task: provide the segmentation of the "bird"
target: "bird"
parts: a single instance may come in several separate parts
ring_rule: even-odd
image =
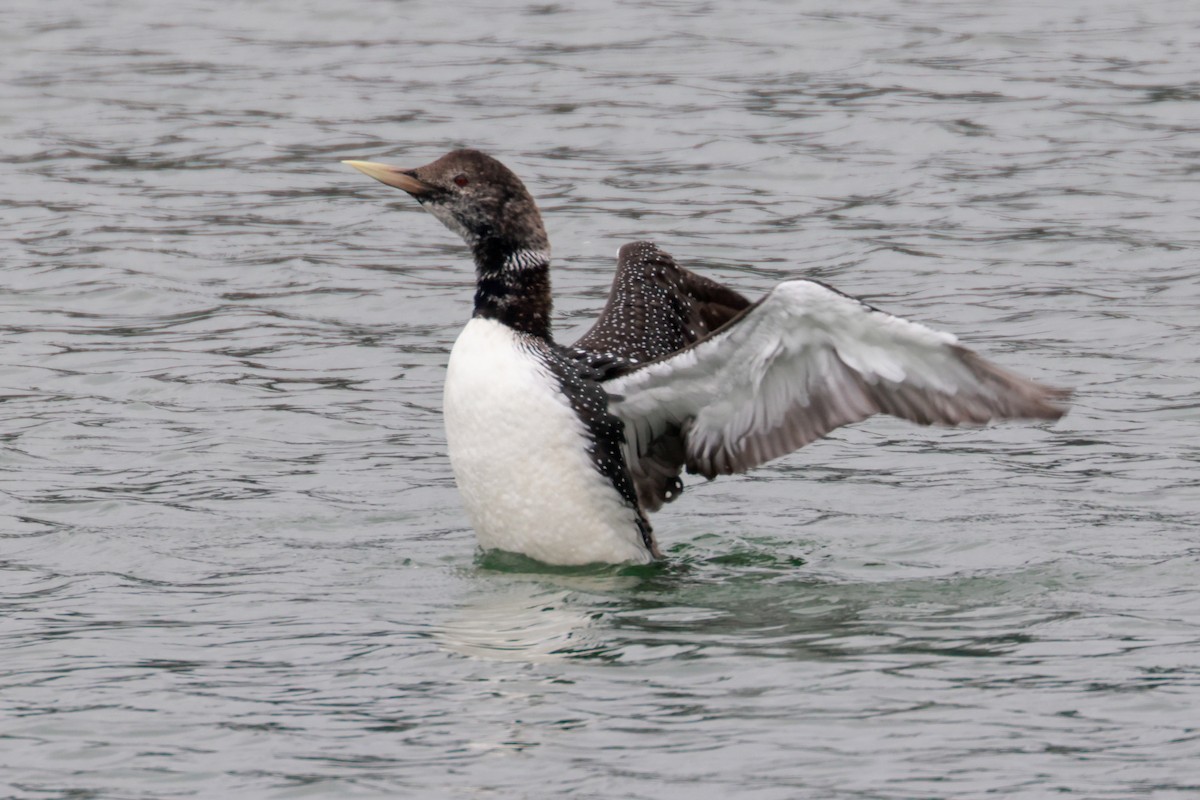
[[[981,424],[1004,419],[1058,420],[1071,391],[1042,385],[993,364],[945,333],[882,311],[819,281],[805,278],[784,280],[756,302],[725,285],[679,266],[669,254],[647,240],[621,245],[611,291],[594,324],[572,345],[557,343],[552,334],[549,242],[537,204],[520,179],[500,161],[476,149],[457,149],[413,170],[367,161],[343,161],[367,176],[405,192],[465,241],[475,264],[474,311],[450,351],[444,386],[443,411],[449,461],[481,551],[509,551],[549,565],[644,564],[664,558],[647,515],[681,495],[683,470],[709,478],[745,471],[783,456],[842,426],[882,413],[925,425]]]

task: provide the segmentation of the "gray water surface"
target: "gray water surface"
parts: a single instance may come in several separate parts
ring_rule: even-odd
[[[687,3],[199,2],[7,0],[0,29],[0,207],[3,211],[0,336],[0,795],[7,798],[346,797],[807,798],[1194,797],[1200,794],[1200,407],[1200,80],[1200,10],[1192,1]],[[887,310],[943,328],[1007,367],[1078,392],[1071,414],[1060,422],[929,431],[881,417],[849,428],[750,475],[694,484],[654,521],[669,564],[645,569],[550,570],[476,553],[445,456],[439,395],[448,349],[471,310],[470,267],[460,242],[407,198],[337,164],[355,157],[415,166],[468,144],[510,163],[540,200],[554,246],[558,335],[569,342],[602,304],[620,243],[651,238],[686,265],[757,296],[785,277],[815,276]]]

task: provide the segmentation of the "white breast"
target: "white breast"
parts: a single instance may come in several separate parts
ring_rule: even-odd
[[[634,509],[628,507],[609,481],[594,468],[587,451],[588,441],[582,421],[574,413],[550,371],[514,330],[493,320],[475,318],[464,328],[451,351],[444,393],[444,415],[450,459],[467,512],[482,547],[520,553],[544,562],[563,565],[595,563],[648,562],[650,555],[640,538]]]

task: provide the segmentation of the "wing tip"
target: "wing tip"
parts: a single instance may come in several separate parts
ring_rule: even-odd
[[[1070,401],[1074,393],[1074,389],[1044,385],[1034,383],[1033,385],[1041,391],[1041,395],[1037,398],[1039,414],[1032,418],[1051,420],[1056,420],[1066,415],[1070,410]]]
[[[1043,384],[1010,371],[987,360],[974,351],[958,346],[956,351],[977,377],[993,386],[999,397],[1011,399],[1012,406],[995,415],[994,419],[1037,419],[1056,420],[1068,413],[1074,389]]]
[[[647,240],[638,240],[636,241],[627,243],[621,246],[618,251],[618,260],[623,261],[639,257],[645,257],[649,255],[657,254],[666,255],[654,242]]]

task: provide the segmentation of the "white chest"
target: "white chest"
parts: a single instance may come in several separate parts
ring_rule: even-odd
[[[445,385],[444,413],[450,460],[466,510],[483,548],[517,552],[547,563],[566,565],[605,562],[648,562],[651,557],[640,538],[635,513],[591,462],[585,428],[559,390],[555,378],[517,332],[493,320],[475,318],[468,323],[452,348]]]

